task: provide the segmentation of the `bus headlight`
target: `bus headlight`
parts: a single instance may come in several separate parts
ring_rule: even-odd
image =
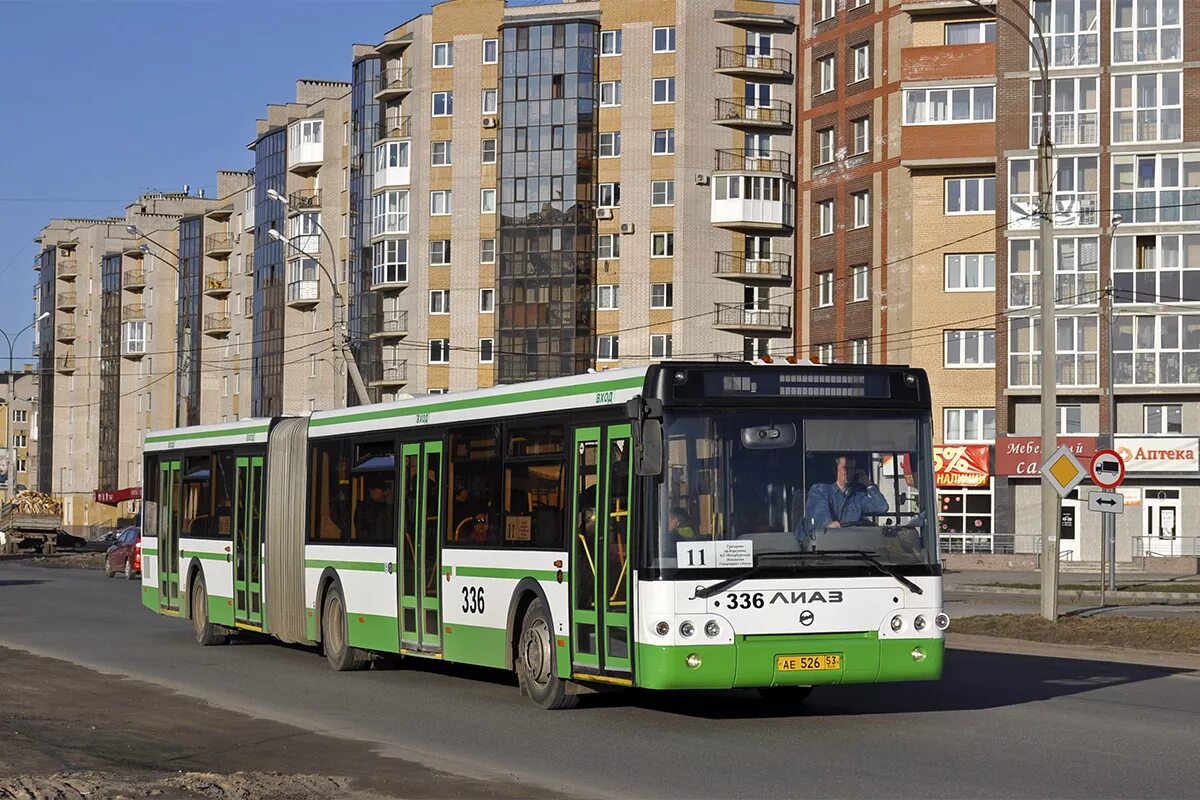
[[[926,621],[923,615],[918,615],[915,619],[913,624],[915,630],[919,632],[924,630],[926,626]]]
[[[940,630],[946,630],[950,622],[948,615],[944,613],[938,613],[934,619],[935,626]]]
[[[685,621],[680,624],[679,629],[680,635],[686,638],[690,637],[695,633],[694,625],[689,621]]]
[[[665,621],[659,621],[655,627],[655,632],[660,636],[664,636],[668,635],[670,628],[669,624]]]
[[[713,638],[717,637],[720,633],[720,625],[714,620],[709,620],[705,626],[705,633],[708,637]]]
[[[890,626],[893,632],[899,632],[903,627],[903,620],[900,615],[896,615],[892,617],[890,622]]]

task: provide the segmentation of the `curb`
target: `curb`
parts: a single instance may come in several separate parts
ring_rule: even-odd
[[[983,652],[1096,661],[1108,663],[1139,665],[1180,670],[1182,674],[1200,679],[1200,655],[1099,645],[1060,644],[1021,639],[970,634],[954,633],[952,629],[946,633],[946,648]]]
[[[1123,600],[1134,601],[1128,605],[1147,601],[1164,602],[1169,605],[1183,605],[1200,604],[1200,593],[1182,592],[1144,592],[1110,591],[1105,593],[1107,602],[1121,605]],[[979,594],[994,594],[1040,597],[1040,590],[977,584],[943,588],[944,595],[957,592]],[[1100,590],[1060,590],[1058,598],[1083,602],[1099,602]]]

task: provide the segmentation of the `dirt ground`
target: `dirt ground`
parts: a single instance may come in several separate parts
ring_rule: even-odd
[[[264,800],[378,800],[382,798],[505,798],[549,796],[533,787],[512,782],[480,781],[450,775],[413,763],[376,755],[366,745],[310,733],[302,729],[217,709],[197,700],[133,680],[100,674],[65,662],[0,648],[0,800],[143,800],[147,799]]]
[[[46,557],[35,553],[21,553],[13,555],[0,555],[0,560],[17,560],[30,565],[59,568],[73,568],[102,570],[104,566],[105,553],[101,552],[83,552],[61,551]]]
[[[1108,616],[1077,617],[1073,616],[1061,617],[1055,624],[1031,613],[971,616],[953,619],[951,630],[956,633],[1000,637],[1059,644],[1084,645],[1103,645],[1145,650],[1200,654],[1200,621],[1185,619]]]

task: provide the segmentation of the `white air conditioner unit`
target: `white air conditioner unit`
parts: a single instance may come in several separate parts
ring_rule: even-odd
[[[635,227],[633,223],[621,223],[619,227],[620,233],[626,235],[634,233]]]
[[[602,220],[611,220],[613,217],[613,211],[611,208],[603,207],[596,209],[596,218]]]
[[[495,128],[497,124],[496,118],[491,116],[482,118],[482,126],[485,128]]]
[[[704,186],[709,184],[709,176],[705,173],[695,173],[694,180],[695,184],[699,186]]]

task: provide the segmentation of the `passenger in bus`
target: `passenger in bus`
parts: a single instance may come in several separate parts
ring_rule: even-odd
[[[487,514],[481,512],[474,515],[471,521],[471,526],[468,537],[471,542],[478,545],[488,545],[497,544],[497,538],[498,528],[490,522]]]
[[[805,517],[809,519],[815,530],[841,527],[861,523],[865,514],[879,514],[888,511],[888,502],[864,470],[859,469],[854,457],[849,455],[836,455],[833,461],[834,482],[814,484],[809,491],[805,509]]]
[[[677,542],[695,541],[701,537],[692,527],[690,518],[686,510],[681,507],[671,508],[668,518],[668,534]]]
[[[366,486],[366,495],[358,504],[354,514],[355,538],[360,541],[386,542],[391,539],[394,526],[393,505],[388,501],[386,486],[380,478],[368,478]]]

